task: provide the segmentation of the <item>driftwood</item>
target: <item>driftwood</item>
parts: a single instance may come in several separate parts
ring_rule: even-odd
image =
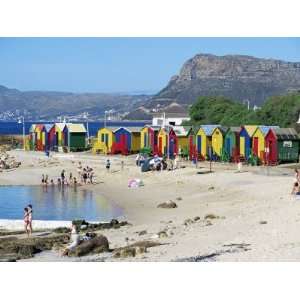
[[[68,252],[68,256],[78,256],[76,257],[82,256],[93,253],[100,253],[109,251],[109,244],[108,240],[105,236],[101,235],[100,235],[96,237],[91,239],[92,240],[85,241],[80,244],[73,250]]]

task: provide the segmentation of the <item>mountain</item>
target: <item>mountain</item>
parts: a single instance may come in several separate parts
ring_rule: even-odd
[[[151,97],[147,95],[130,95],[116,94],[94,93],[79,93],[60,92],[38,91],[20,91],[16,89],[11,89],[4,86],[0,86],[0,119],[4,120],[15,119],[20,115],[25,115],[27,120],[53,120],[64,116],[75,119],[82,118],[84,112],[87,112],[89,119],[94,120],[104,117],[104,111],[108,110],[121,115],[135,109],[140,106],[148,100]]]
[[[166,101],[169,103],[175,100],[180,103],[188,105],[192,103],[200,96],[222,96],[242,102],[249,99],[251,106],[257,105],[261,105],[268,97],[276,95],[281,95],[300,90],[300,62],[287,62],[279,60],[269,59],[262,59],[250,56],[236,55],[217,56],[209,54],[198,54],[184,63],[178,75],[173,76],[166,87],[153,97],[152,106],[159,104],[162,105]]]

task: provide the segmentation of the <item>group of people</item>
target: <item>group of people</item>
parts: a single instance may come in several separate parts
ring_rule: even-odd
[[[295,169],[295,176],[292,190],[291,194],[294,195],[300,195],[300,174],[298,169]]]
[[[30,203],[28,206],[24,208],[24,225],[25,231],[28,237],[32,234],[32,217],[33,211],[32,206]]]
[[[50,179],[50,182],[49,180],[49,176],[44,174],[42,174],[42,177],[41,182],[43,186],[49,186],[47,185],[54,186],[56,185],[60,187],[63,186],[76,186],[79,184],[76,177],[75,178],[71,172],[70,171],[69,176],[66,175],[66,171],[64,170],[62,170],[62,171],[56,182],[55,181],[54,179]]]

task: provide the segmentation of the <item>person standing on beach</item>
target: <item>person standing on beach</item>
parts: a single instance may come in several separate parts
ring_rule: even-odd
[[[27,235],[29,238],[29,232],[28,228],[29,224],[29,220],[28,207],[25,207],[24,210],[24,228]]]
[[[111,164],[109,159],[107,159],[106,165],[106,169],[108,173],[110,170],[110,168]]]
[[[27,208],[28,210],[27,209],[28,213],[28,221],[29,233],[31,236],[32,232],[32,215],[33,213],[32,206],[30,203]]]
[[[78,164],[77,171],[79,178],[82,184],[83,181],[82,170],[82,165],[80,161]]]

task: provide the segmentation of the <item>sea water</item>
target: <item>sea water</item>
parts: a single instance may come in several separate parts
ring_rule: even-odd
[[[113,202],[106,199],[98,193],[88,190],[82,188],[49,186],[0,186],[0,219],[23,219],[23,210],[28,204],[32,204],[33,208],[33,218],[36,220],[53,220],[70,221],[76,219],[84,219],[88,221],[109,221],[113,218],[117,218],[122,216],[122,209]]]

